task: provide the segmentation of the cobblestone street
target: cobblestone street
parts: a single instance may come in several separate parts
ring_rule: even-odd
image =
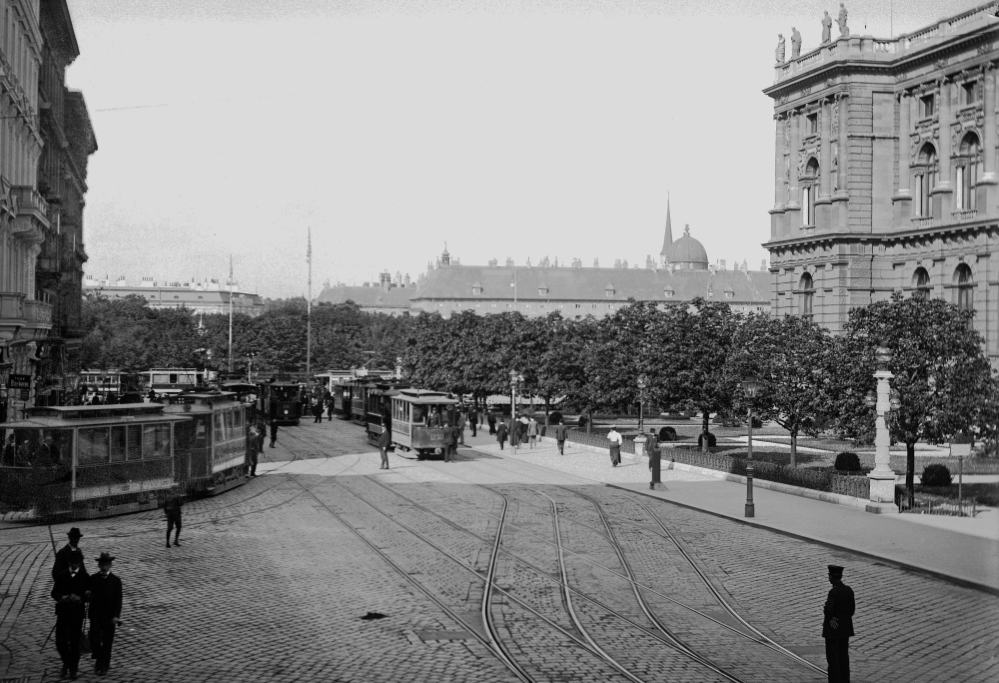
[[[994,681],[999,675],[999,597],[870,559],[641,496],[521,460],[463,448],[455,464],[390,455],[392,469],[385,471],[357,425],[336,420],[281,429],[277,449],[266,448],[257,477],[238,489],[185,504],[181,547],[164,548],[165,523],[158,511],[79,523],[88,571],[102,550],[117,555],[114,569],[125,585],[125,605],[107,681],[245,681],[747,681],[826,681],[821,609],[828,589],[825,564],[843,564],[858,601],[851,649],[854,681]],[[50,570],[54,559],[49,529],[35,526],[0,530],[0,680],[57,681],[60,663],[49,634],[54,623]],[[63,545],[68,524],[51,528],[56,544]],[[88,664],[80,680],[97,680]]]

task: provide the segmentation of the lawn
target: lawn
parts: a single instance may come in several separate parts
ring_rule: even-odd
[[[962,487],[962,497],[965,502],[970,502],[973,498],[980,505],[990,507],[999,507],[999,483],[965,483]],[[948,487],[939,486],[935,487],[918,485],[914,486],[917,503],[927,505],[931,502],[935,505],[946,502],[953,502],[958,500],[958,485],[956,480]]]

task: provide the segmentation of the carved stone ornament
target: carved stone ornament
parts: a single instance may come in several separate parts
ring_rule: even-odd
[[[838,138],[839,130],[839,108],[834,102],[831,106],[831,136],[834,138]]]
[[[985,43],[977,46],[977,51],[979,55],[985,55],[991,53],[995,49],[995,45],[992,43]]]
[[[940,69],[945,68],[948,64],[947,58],[940,58],[936,60],[935,59],[934,64],[935,68]]]
[[[784,138],[785,148],[790,147],[791,133],[791,117],[789,113],[785,119],[784,134]]]

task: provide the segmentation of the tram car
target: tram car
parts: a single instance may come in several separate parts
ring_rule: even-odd
[[[459,401],[448,397],[445,393],[409,388],[397,389],[390,398],[391,408],[391,427],[392,441],[396,448],[406,451],[414,451],[420,461],[429,455],[441,452],[444,441],[443,422],[447,421],[453,425],[453,413]]]
[[[299,383],[284,381],[271,381],[258,384],[259,389],[257,406],[259,416],[268,422],[275,421],[279,424],[288,424],[299,425],[302,412],[302,389]]]
[[[346,383],[335,386],[332,392],[334,407],[334,415],[341,419],[349,419],[352,396],[352,383]]]
[[[359,379],[349,384],[352,388],[351,395],[350,414],[349,418],[351,422],[366,427],[367,423],[367,413],[368,395],[370,390],[376,387],[376,381],[369,379]]]
[[[401,389],[410,387],[410,383],[400,380],[386,380],[379,382],[371,382],[367,388],[366,397],[365,430],[369,442],[375,444],[381,432],[381,428],[384,423],[391,432],[391,398],[399,393]]]
[[[248,448],[253,447],[249,442],[248,430],[252,420],[252,407],[248,407],[235,392],[216,392],[200,393],[192,392],[166,397],[164,413],[190,418],[175,428],[177,451],[175,459],[175,476],[182,489],[189,495],[200,492],[210,495],[217,495],[245,482]]]
[[[186,368],[155,368],[146,372],[148,388],[155,392],[156,396],[165,395],[175,395],[187,390],[206,389],[208,384],[216,380],[216,372],[209,370]]]

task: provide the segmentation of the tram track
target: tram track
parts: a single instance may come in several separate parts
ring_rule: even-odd
[[[568,549],[564,551],[608,573],[612,574],[629,582],[636,593],[643,590],[681,609],[709,622],[722,629],[763,647],[817,674],[826,675],[825,671],[790,651],[753,626],[731,606],[710,582],[688,553],[680,548],[681,555],[693,568],[700,580],[704,582],[718,604],[752,633],[747,633],[721,621],[713,616],[675,599],[652,587],[640,583],[632,576],[620,572],[604,564]],[[585,522],[570,517],[568,521],[587,528],[603,538],[620,552],[620,544],[609,536],[607,532],[596,529]],[[602,514],[598,504],[579,492],[563,485],[546,482],[536,482],[564,490],[572,495],[585,498],[597,508],[598,513]],[[475,486],[489,487],[451,472],[453,477]],[[534,536],[543,543],[550,544],[551,542],[526,529],[519,530]],[[495,467],[495,463],[479,460],[474,461]],[[522,476],[527,476],[522,470],[517,473]],[[670,634],[667,638],[672,638],[676,635]],[[659,532],[658,537],[665,537]],[[532,505],[528,500],[523,502]],[[659,626],[666,627],[660,622]],[[671,630],[666,628],[667,633]],[[649,531],[647,527],[642,528]]]

